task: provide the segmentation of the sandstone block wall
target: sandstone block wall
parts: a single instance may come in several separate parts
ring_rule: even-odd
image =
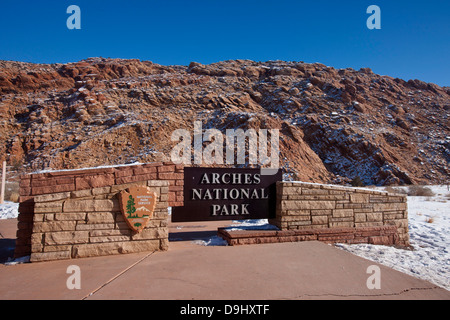
[[[146,164],[93,169],[56,171],[21,176],[20,187],[20,199],[17,236],[15,254],[16,258],[32,254],[32,242],[37,233],[45,233],[46,228],[55,232],[59,228],[61,232],[67,232],[55,236],[80,237],[84,234],[79,232],[75,236],[73,231],[88,231],[82,229],[81,222],[103,221],[102,218],[109,222],[96,223],[97,227],[102,224],[111,224],[113,219],[116,227],[120,220],[116,195],[121,190],[133,184],[145,184],[151,181],[164,181],[165,186],[158,192],[163,192],[162,199],[166,206],[183,206],[184,167],[170,162],[159,162]],[[79,245],[91,243],[91,235],[97,236],[101,234],[112,239],[119,239],[124,234],[117,234],[115,230],[111,235],[104,231],[89,233],[89,239],[85,240],[87,233],[81,238],[77,240]],[[70,254],[76,257],[82,256],[81,247],[77,245]],[[49,250],[57,249],[48,247],[44,249],[47,254],[33,255],[37,260],[37,256],[57,256],[56,252],[48,255]],[[44,237],[42,241],[49,246],[51,234],[48,239]],[[35,224],[44,226],[42,230],[36,228]],[[67,255],[67,252],[55,251],[62,255]],[[99,240],[107,238],[97,238],[92,241]],[[112,244],[110,250],[115,250]],[[126,248],[121,250],[130,251]],[[80,201],[71,201],[76,199]]]
[[[135,252],[167,250],[168,246],[168,199],[169,185],[167,181],[150,181],[137,182],[120,185],[87,189],[36,196],[35,201],[31,239],[31,261],[41,261],[77,258]],[[119,208],[119,201],[116,195],[121,191],[135,185],[149,186],[158,196],[158,201],[152,217],[143,231],[139,234],[131,232]]]
[[[402,194],[393,194],[385,192],[366,189],[334,186],[297,182],[277,182],[277,201],[276,218],[269,221],[283,230],[289,230],[334,229],[335,232],[328,235],[326,241],[331,242],[393,244],[405,246],[409,245],[407,206],[407,196]],[[381,226],[396,226],[396,233],[388,232]],[[348,232],[348,228],[355,228],[355,232]],[[339,229],[347,231],[340,234]],[[360,228],[364,233],[356,232]],[[343,237],[344,233],[348,235]]]

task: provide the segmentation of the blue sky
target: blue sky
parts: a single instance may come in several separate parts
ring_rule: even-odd
[[[209,63],[230,59],[249,59],[257,61],[277,60],[319,62],[338,68],[353,68],[370,67],[376,73],[404,79],[418,79],[450,87],[450,0],[409,1],[399,0],[383,1],[375,0],[333,1],[243,0],[239,1],[191,0],[178,1],[146,0],[119,0],[100,1],[70,0],[10,1],[2,0],[0,4],[0,59],[41,63],[72,62],[90,57],[135,58],[165,65],[187,65],[192,61]],[[366,10],[373,3],[381,8],[381,30],[369,30],[366,26],[367,15]],[[70,30],[66,27],[67,7],[73,4],[81,8],[81,30]]]

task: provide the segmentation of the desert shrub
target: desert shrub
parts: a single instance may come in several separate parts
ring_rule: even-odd
[[[357,176],[350,182],[353,187],[363,187],[365,186],[363,182],[360,178],[361,177]]]
[[[413,185],[408,187],[408,193],[407,191],[408,196],[424,196],[429,197],[434,196],[434,195],[433,191],[429,188],[423,186]]]
[[[17,203],[19,202],[19,193],[15,192],[12,192],[10,196],[9,197],[9,201]]]
[[[406,193],[405,191],[399,188],[391,187],[393,186],[386,186],[388,187],[384,187],[384,189],[386,192],[393,193]]]
[[[434,217],[430,217],[426,219],[426,222],[429,223],[433,223],[434,221]]]
[[[5,187],[5,192],[4,199],[5,201],[9,201],[18,202],[19,190],[19,182],[8,182],[7,180]],[[17,196],[17,200],[15,201],[11,199],[15,199]],[[1,185],[1,181],[0,183]]]

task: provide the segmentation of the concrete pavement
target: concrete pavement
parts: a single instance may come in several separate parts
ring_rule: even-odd
[[[280,243],[240,246],[203,246],[192,242],[193,239],[207,238],[214,234],[218,226],[228,225],[230,222],[214,223],[199,223],[170,224],[170,235],[171,241],[167,252],[144,253],[6,266],[0,263],[0,299],[159,299],[163,300],[184,299],[230,299],[234,300],[271,299],[450,299],[450,292],[435,285],[380,265],[381,275],[381,289],[368,289],[366,283],[370,274],[366,273],[368,266],[376,264],[326,244],[318,242]],[[81,273],[81,289],[68,290],[66,283],[69,276],[66,269],[71,265],[79,266]],[[0,233],[10,235],[11,222],[0,221]]]

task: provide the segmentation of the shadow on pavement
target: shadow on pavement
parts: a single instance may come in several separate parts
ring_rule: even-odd
[[[7,239],[1,238],[0,241],[0,263],[5,263],[10,258],[12,259],[14,256],[15,242],[17,241],[14,239]]]

